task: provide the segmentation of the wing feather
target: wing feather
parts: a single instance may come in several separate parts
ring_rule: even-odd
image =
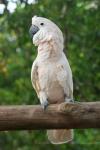
[[[73,99],[73,86],[72,75],[71,70],[69,64],[63,63],[62,63],[58,65],[57,78],[59,83],[62,87],[64,91],[64,94],[68,97],[66,98]]]
[[[39,96],[40,88],[39,80],[38,73],[38,66],[36,62],[34,62],[32,66],[31,75],[31,80],[33,87],[35,90],[38,96]]]

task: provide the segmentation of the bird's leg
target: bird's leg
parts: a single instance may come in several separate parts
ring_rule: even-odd
[[[39,93],[39,97],[41,105],[44,110],[46,109],[49,103],[48,102],[47,97],[44,91],[40,91]]]
[[[66,103],[70,103],[70,102],[74,103],[74,99],[72,98],[68,98],[65,93],[65,101]]]

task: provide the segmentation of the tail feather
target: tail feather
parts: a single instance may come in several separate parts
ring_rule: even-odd
[[[60,144],[67,143],[73,140],[73,129],[61,129],[59,130],[47,130],[47,134],[49,141],[53,144]]]

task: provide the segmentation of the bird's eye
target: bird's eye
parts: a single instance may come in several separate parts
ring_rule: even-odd
[[[39,24],[43,26],[44,24],[45,23],[41,23]]]

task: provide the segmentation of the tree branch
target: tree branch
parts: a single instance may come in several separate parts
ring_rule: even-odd
[[[36,105],[34,106],[28,106],[24,105],[20,106],[0,106],[0,131],[9,130],[23,130],[42,129],[52,129],[57,128],[55,129],[74,128],[100,128],[100,102],[84,102],[80,103],[68,103],[56,104],[48,106],[49,107],[45,110],[42,109],[41,106]]]

